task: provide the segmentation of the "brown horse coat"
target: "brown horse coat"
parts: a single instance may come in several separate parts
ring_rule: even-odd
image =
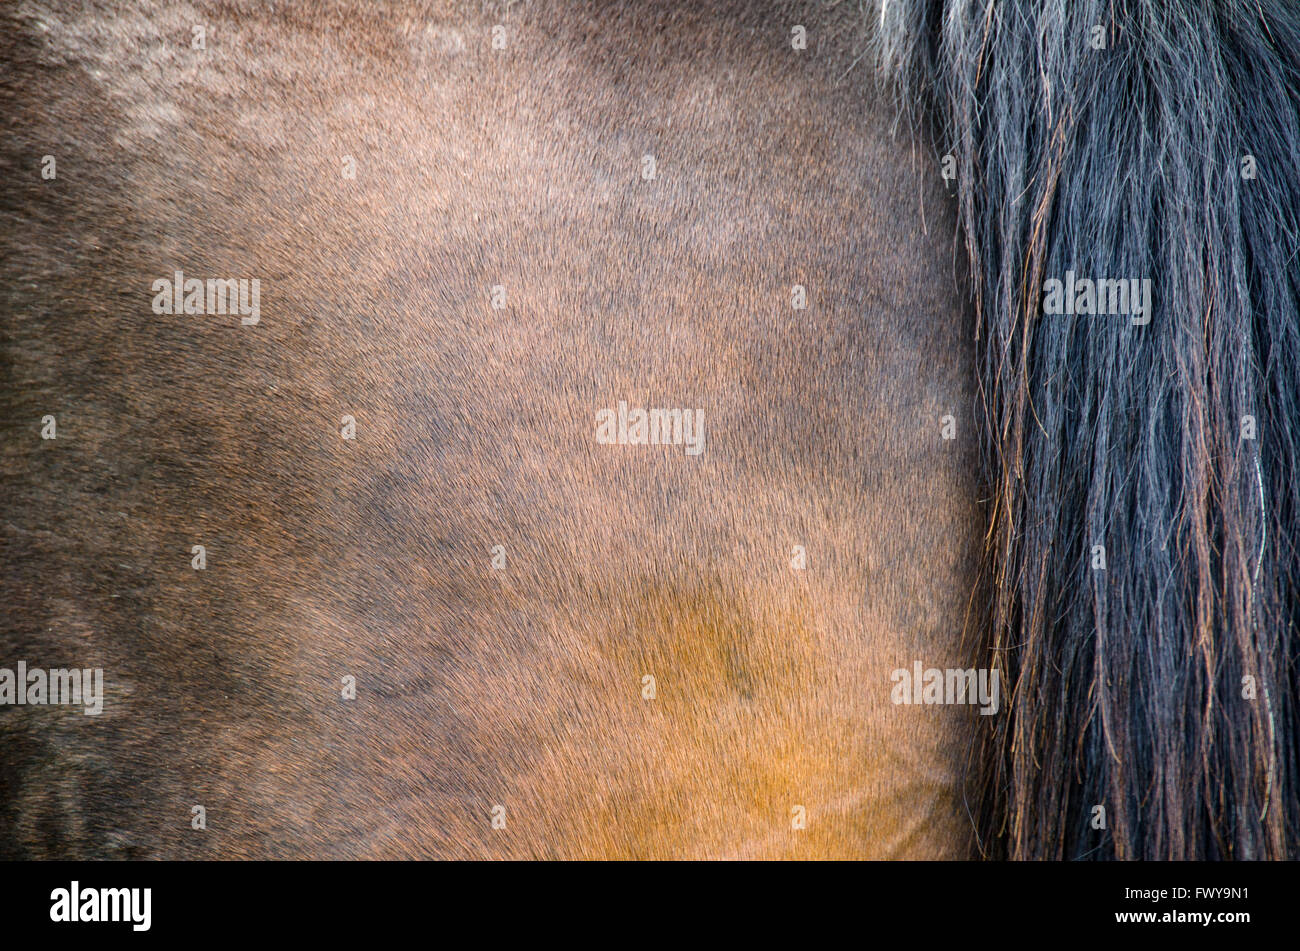
[[[970,324],[954,263],[954,219],[928,151],[892,125],[894,110],[871,83],[859,10],[657,4],[386,4],[134,3],[107,10],[21,4],[4,12],[4,326],[3,561],[9,605],[0,635],[0,664],[104,669],[104,713],[57,706],[0,708],[0,852],[7,856],[202,857],[962,857],[973,848],[961,787],[977,716],[971,707],[893,704],[893,669],[970,667],[968,614],[980,533]],[[598,442],[597,414],[620,404],[695,411],[703,448]],[[258,278],[260,315],[154,313],[154,281]]]

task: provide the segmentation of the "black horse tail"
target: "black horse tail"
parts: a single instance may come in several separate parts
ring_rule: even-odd
[[[1016,858],[1225,859],[1295,857],[1300,851],[1300,656],[1300,446],[1300,9],[1290,0],[1222,4],[1213,0],[886,0],[879,11],[882,61],[908,99],[931,108],[955,188],[973,278],[990,512],[988,547],[992,663],[1002,672],[1009,700],[994,726],[978,799],[984,854]]]

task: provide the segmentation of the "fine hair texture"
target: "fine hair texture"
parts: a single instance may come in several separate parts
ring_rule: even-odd
[[[888,0],[879,12],[881,64],[908,102],[922,102],[935,116],[940,151],[955,158],[957,202],[974,284],[989,510],[988,550],[992,663],[1003,671],[1010,704],[992,725],[976,800],[982,851],[986,856],[1028,859],[1247,859],[1296,857],[1300,824],[1296,621],[1300,614],[1300,327],[1298,321],[1300,174],[1300,10],[1289,0],[1221,4],[1210,0],[1041,0]],[[1151,279],[1153,310],[1144,326],[1123,317],[1044,314],[1044,282],[1069,272],[1094,279]]]

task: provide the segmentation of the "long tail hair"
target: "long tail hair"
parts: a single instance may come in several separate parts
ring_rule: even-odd
[[[909,102],[923,102],[937,121],[940,151],[949,158],[974,285],[990,515],[988,547],[992,658],[1008,685],[1009,703],[993,727],[979,799],[984,854],[1017,858],[1203,859],[1293,857],[1300,853],[1299,640],[1300,591],[1300,9],[1290,0],[1220,3],[1215,0],[887,0],[879,12],[882,63]],[[1151,280],[1153,308],[1145,324],[1120,316],[1069,316],[1044,313],[1044,284],[1070,272],[1090,278]]]

